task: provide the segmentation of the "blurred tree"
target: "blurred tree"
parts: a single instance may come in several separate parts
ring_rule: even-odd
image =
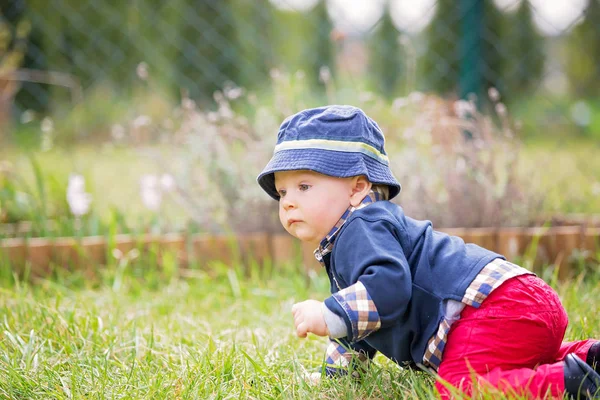
[[[501,84],[502,74],[506,64],[513,62],[507,57],[507,40],[504,30],[503,32],[505,18],[504,14],[496,7],[493,1],[485,1],[483,11],[483,27],[481,47],[482,51],[482,85],[485,92],[490,87],[497,87]]]
[[[301,70],[306,76],[307,83],[314,88],[315,84],[319,85],[319,68],[325,64],[331,68],[333,63],[332,56],[331,43],[329,39],[330,23],[327,17],[324,4],[317,4],[313,9],[304,12],[280,9],[274,9],[273,15],[274,21],[270,34],[272,39],[275,66],[287,72],[294,73]]]
[[[399,42],[400,33],[395,26],[391,17],[388,4],[381,19],[377,25],[370,39],[370,56],[369,60],[370,66],[369,71],[371,84],[375,91],[384,95],[387,99],[391,99],[398,94],[400,84],[405,77],[406,70],[405,66],[403,49]]]
[[[263,87],[269,80],[269,72],[273,65],[273,54],[270,31],[273,29],[273,7],[269,0],[256,0],[252,1],[242,0],[235,0],[233,9],[236,26],[240,27],[237,32],[237,39],[240,49],[239,57],[244,66],[240,72],[240,78],[238,84],[244,87],[252,89]]]
[[[428,51],[421,61],[421,69],[424,81],[424,86],[428,89],[443,94],[455,93],[459,82],[460,64],[462,53],[468,49],[460,49],[461,35],[468,33],[464,26],[467,10],[462,10],[457,2],[450,0],[438,0],[435,16],[425,31],[425,36],[428,43]],[[480,83],[474,86],[483,86],[484,90],[491,86],[495,86],[499,83],[503,63],[509,61],[505,59],[502,50],[505,46],[506,39],[502,32],[504,16],[496,7],[493,1],[478,0],[483,1],[482,26],[481,36],[478,40],[479,52],[479,61],[469,68],[475,68],[482,77]]]
[[[502,64],[500,65],[502,76],[496,86],[506,100],[513,100],[535,89],[541,80],[543,75],[545,60],[544,40],[535,27],[533,21],[531,4],[526,0],[522,0],[517,10],[505,18],[503,31],[506,37],[502,42],[505,47]]]
[[[123,28],[128,41],[132,43],[128,57],[131,61],[129,68],[133,69],[127,73],[135,73],[139,64],[143,62],[148,65],[148,78],[154,87],[159,86],[173,90],[178,93],[180,88],[176,78],[174,61],[178,54],[178,41],[177,37],[181,24],[189,10],[185,9],[186,3],[182,0],[171,0],[167,2],[152,0],[129,0],[128,15],[128,24]]]
[[[24,0],[8,0],[0,4],[0,74],[9,74],[24,68],[42,69],[43,59],[38,51],[39,41],[39,31],[34,29],[26,14],[26,4]],[[0,120],[8,120],[11,113],[10,107],[15,103],[17,110],[31,109],[37,111],[43,111],[47,105],[47,93],[43,85],[25,80],[0,80]]]
[[[585,98],[598,97],[600,89],[600,0],[589,0],[588,6],[585,12],[585,20],[574,28],[569,38],[569,44],[566,50],[567,67],[566,71],[571,89],[576,97]]]
[[[28,14],[34,26],[40,26],[44,28],[39,46],[49,70],[68,74],[75,78],[86,88],[105,82],[112,83],[113,89],[124,90],[129,89],[131,81],[135,76],[135,67],[138,61],[136,56],[134,38],[129,35],[131,11],[129,2],[122,2],[115,0],[107,0],[100,5],[74,0],[63,0],[59,2],[50,2],[43,0],[29,0]],[[50,89],[53,104],[70,104],[70,92],[61,87],[53,86]]]
[[[212,101],[214,91],[222,88],[227,81],[237,83],[244,64],[239,61],[239,50],[236,43],[237,30],[230,4],[230,0],[185,0],[182,7],[181,22],[178,42],[176,45],[178,52],[175,60],[179,86],[188,90],[191,96],[203,102]]]
[[[418,69],[422,72],[423,85],[426,90],[433,90],[443,94],[455,91],[458,83],[460,63],[459,65],[458,41],[460,36],[460,11],[457,3],[453,0],[438,0],[435,15],[425,31],[425,37],[428,43],[428,51],[421,59],[421,67]]]
[[[303,46],[303,50],[306,54],[307,64],[307,73],[309,81],[313,87],[324,89],[324,84],[320,80],[320,72],[323,67],[327,67],[332,75],[335,71],[335,52],[331,38],[331,34],[333,27],[328,15],[325,0],[320,0],[316,6],[308,12],[306,19],[307,23],[311,25],[310,28],[311,34],[305,46]]]

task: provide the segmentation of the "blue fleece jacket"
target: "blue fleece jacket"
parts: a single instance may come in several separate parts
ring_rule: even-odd
[[[332,296],[325,300],[326,307],[345,321],[349,335],[342,340],[369,353],[376,349],[398,363],[421,363],[429,340],[435,334],[444,315],[445,300],[461,301],[468,286],[483,268],[494,259],[503,256],[473,244],[465,244],[462,239],[432,230],[432,222],[415,220],[406,216],[401,207],[388,201],[379,201],[353,212],[337,234],[332,252],[322,257],[330,280]],[[346,288],[354,290],[352,294],[344,293]]]

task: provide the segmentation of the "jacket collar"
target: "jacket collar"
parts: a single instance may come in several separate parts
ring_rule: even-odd
[[[314,257],[324,266],[323,257],[332,251],[334,243],[341,228],[353,213],[355,211],[365,207],[377,201],[381,200],[382,197],[380,193],[372,190],[362,201],[357,207],[351,206],[344,212],[342,216],[327,235],[320,243],[319,247],[314,250]]]

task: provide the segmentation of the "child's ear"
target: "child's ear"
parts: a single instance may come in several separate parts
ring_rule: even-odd
[[[362,175],[353,178],[352,185],[352,190],[351,195],[350,202],[353,207],[357,207],[362,201],[369,193],[373,184],[364,176]]]

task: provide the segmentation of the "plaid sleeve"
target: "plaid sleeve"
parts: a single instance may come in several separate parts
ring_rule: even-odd
[[[345,346],[339,342],[330,339],[326,352],[325,361],[325,372],[326,376],[331,377],[346,375],[353,360],[358,360],[361,367],[366,365],[370,358],[366,352],[362,351],[357,351]]]
[[[338,302],[345,312],[350,321],[352,329],[351,337],[351,341],[357,341],[364,338],[381,327],[381,321],[375,305],[371,297],[362,283],[359,280],[357,283],[346,288],[338,292],[333,294],[333,298]]]

